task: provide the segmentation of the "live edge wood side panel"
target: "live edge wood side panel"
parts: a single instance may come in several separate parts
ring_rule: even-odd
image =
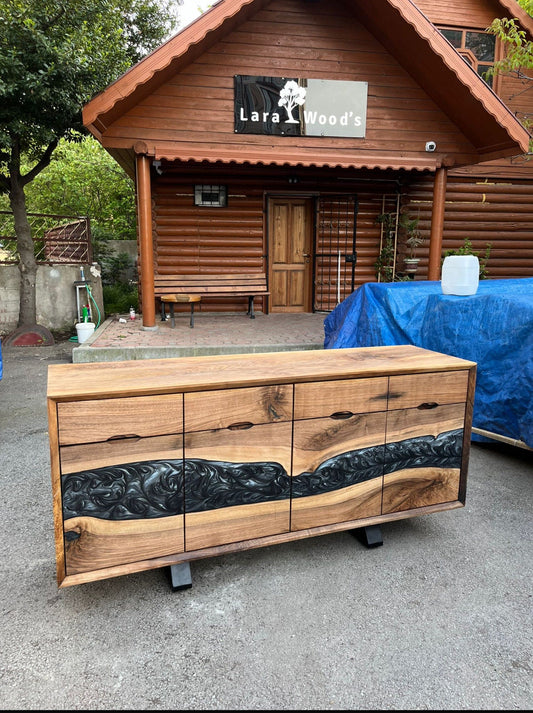
[[[463,506],[465,496],[476,364],[411,346],[151,360],[132,362],[49,366],[48,391],[49,424],[58,585],[62,587],[199,558]]]

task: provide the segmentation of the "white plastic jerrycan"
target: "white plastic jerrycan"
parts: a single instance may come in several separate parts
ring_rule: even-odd
[[[442,268],[441,281],[441,285],[443,294],[459,295],[472,295],[476,293],[479,285],[479,273],[480,269],[478,257],[473,255],[451,255],[445,257]]]

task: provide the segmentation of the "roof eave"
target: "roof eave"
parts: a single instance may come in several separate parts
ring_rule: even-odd
[[[368,28],[375,34],[381,30],[380,40],[421,86],[451,118],[473,144],[478,152],[484,153],[486,149],[474,137],[479,125],[474,116],[482,109],[494,119],[502,130],[497,143],[503,146],[509,143],[504,136],[511,140],[510,151],[515,144],[518,153],[528,151],[530,135],[520,122],[485,82],[411,0],[373,0],[371,7],[363,0],[351,0],[352,4],[357,7]],[[453,96],[441,92],[433,74],[427,70],[428,63],[424,62],[424,53],[428,60],[438,55],[443,63],[443,71],[451,73],[459,83]],[[399,42],[394,28],[400,16],[411,28],[411,39],[419,43],[415,49],[412,43]],[[377,13],[368,12],[370,8],[377,9]],[[470,111],[465,103],[470,102]],[[396,17],[390,12],[395,11]]]
[[[521,26],[529,35],[529,39],[533,39],[533,18],[525,12],[519,4],[514,0],[498,0],[499,3],[506,12],[512,18],[517,19]]]
[[[254,12],[270,0],[224,0],[215,4],[196,19],[127,71],[105,89],[94,97],[82,109],[83,123],[89,131],[98,130],[96,122],[100,121],[100,130],[138,101],[146,92],[145,87],[150,86],[150,91],[165,80],[169,73],[177,71],[181,62],[187,64],[216,41],[220,35],[226,33],[238,14],[242,15],[244,9],[253,7]]]

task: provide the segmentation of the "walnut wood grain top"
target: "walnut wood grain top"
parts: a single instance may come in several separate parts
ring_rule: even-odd
[[[133,395],[144,395],[218,389],[259,385],[411,373],[424,373],[442,370],[460,370],[476,367],[474,362],[408,345],[378,347],[278,352],[251,354],[223,355],[76,364],[49,365],[47,397],[56,401],[102,397],[125,397]]]

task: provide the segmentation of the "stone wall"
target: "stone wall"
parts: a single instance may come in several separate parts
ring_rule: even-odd
[[[94,302],[89,298],[91,309],[91,320],[96,324],[104,320],[104,314],[102,284],[99,274],[92,274],[90,265],[75,265],[54,264],[50,265],[39,265],[37,271],[36,293],[37,323],[52,331],[64,331],[71,330],[75,334],[75,325],[77,321],[77,307],[75,282],[81,281],[80,267],[84,267],[84,276],[88,283]],[[20,278],[18,265],[0,265],[0,335],[7,335],[16,329],[18,323]],[[85,289],[81,288],[79,292],[80,306],[87,302],[88,296]],[[100,273],[100,267],[94,263],[92,267],[95,273]]]

